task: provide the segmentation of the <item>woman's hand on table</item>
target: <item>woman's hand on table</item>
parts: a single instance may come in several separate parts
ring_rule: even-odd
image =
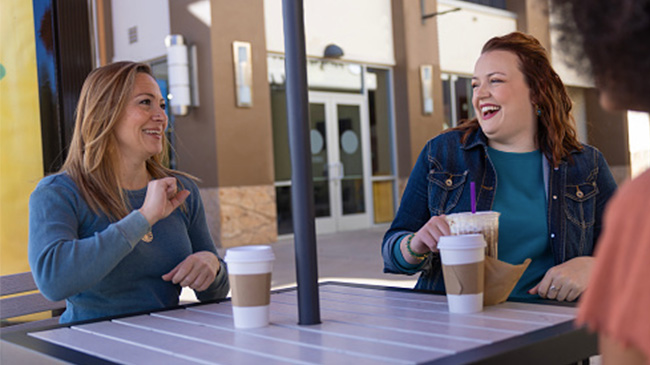
[[[184,190],[178,191],[177,182],[176,178],[172,177],[168,177],[160,179],[153,180],[148,183],[147,190],[144,203],[139,210],[141,214],[145,217],[152,227],[158,220],[166,218],[168,216],[183,203],[190,193],[188,190]]]
[[[580,256],[572,259],[549,269],[542,280],[533,288],[528,292],[531,294],[538,294],[540,297],[560,301],[574,301],[578,296],[582,294],[586,288],[592,268],[594,262],[594,258],[589,256]]]
[[[162,280],[169,281],[175,284],[179,284],[183,287],[189,287],[197,291],[204,291],[212,284],[220,268],[220,261],[214,253],[207,251],[200,251],[189,256],[168,273],[162,276]]]
[[[412,251],[417,254],[425,254],[429,252],[437,252],[437,244],[441,236],[450,235],[450,229],[444,215],[431,217],[415,234],[411,241],[410,246]],[[413,264],[419,263],[421,261],[411,255],[406,247],[409,236],[406,236],[401,242],[402,253],[406,261]]]

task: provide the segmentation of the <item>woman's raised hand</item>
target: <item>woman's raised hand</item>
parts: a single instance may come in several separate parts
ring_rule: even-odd
[[[152,227],[158,220],[168,217],[176,208],[177,208],[183,203],[190,193],[187,189],[178,191],[177,183],[177,179],[173,177],[166,177],[161,179],[153,180],[148,183],[147,191],[143,205],[139,210],[147,220]]]
[[[416,234],[410,246],[415,250],[419,249],[423,252],[426,246],[427,251],[436,252],[437,250],[437,244],[441,236],[451,235],[449,226],[445,218],[445,215],[431,217],[429,220]]]

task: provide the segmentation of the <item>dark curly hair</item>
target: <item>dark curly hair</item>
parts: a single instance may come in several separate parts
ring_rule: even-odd
[[[563,51],[571,58],[566,61],[581,70],[591,70],[599,89],[604,91],[617,108],[628,109],[650,110],[650,83],[646,80],[650,75],[650,0],[553,0],[552,13],[558,20],[555,26],[560,32],[559,44]]]
[[[553,70],[546,51],[539,41],[530,35],[519,32],[514,32],[503,36],[491,38],[482,48],[481,54],[496,50],[512,52],[519,58],[519,69],[524,76],[527,85],[530,89],[530,98],[532,103],[539,107],[541,114],[537,119],[537,127],[536,143],[538,147],[553,166],[557,166],[563,158],[571,161],[570,152],[576,150],[582,150],[582,144],[578,141],[573,118],[571,114],[572,104],[565,87],[557,73]],[[465,131],[465,138],[473,131],[479,127],[478,119],[466,120],[454,129]]]

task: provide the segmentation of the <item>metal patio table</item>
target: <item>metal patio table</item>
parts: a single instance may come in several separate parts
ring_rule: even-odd
[[[576,307],[524,302],[508,302],[488,307],[476,314],[452,314],[448,312],[445,296],[406,289],[332,282],[319,284],[322,324],[306,326],[297,324],[297,299],[296,288],[274,291],[271,297],[271,324],[267,327],[243,330],[233,328],[231,301],[194,304],[171,309],[3,335],[1,340],[12,347],[11,354],[3,354],[3,360],[22,364],[36,355],[40,363],[47,359],[83,364],[108,363],[155,364],[381,364],[465,364],[474,363],[497,364],[565,364],[578,362],[597,353],[596,336],[574,326]]]

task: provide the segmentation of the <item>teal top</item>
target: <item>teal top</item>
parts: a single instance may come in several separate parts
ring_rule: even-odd
[[[531,258],[531,263],[511,293],[510,298],[518,298],[527,299],[536,297],[527,292],[540,282],[548,269],[554,266],[554,262],[550,245],[548,241],[547,210],[546,196],[544,184],[542,155],[540,151],[525,153],[515,153],[499,151],[488,147],[488,155],[495,168],[497,176],[497,188],[492,210],[500,212],[499,225],[499,242],[498,255],[499,260],[513,264],[522,264],[526,258]],[[395,245],[393,254],[397,260],[397,264],[406,270],[414,270],[422,266],[424,262],[417,264],[410,264],[404,258],[400,250],[399,245]]]
[[[542,155],[539,150],[526,153],[515,153],[499,151],[488,147],[488,155],[495,168],[497,175],[497,185],[493,209],[501,213],[499,220],[499,242],[498,255],[499,260],[513,264],[520,264],[527,258],[533,259],[529,266],[510,295],[511,298],[534,298],[527,292],[540,282],[548,269],[555,265],[548,240],[547,211],[547,202],[544,184]]]

